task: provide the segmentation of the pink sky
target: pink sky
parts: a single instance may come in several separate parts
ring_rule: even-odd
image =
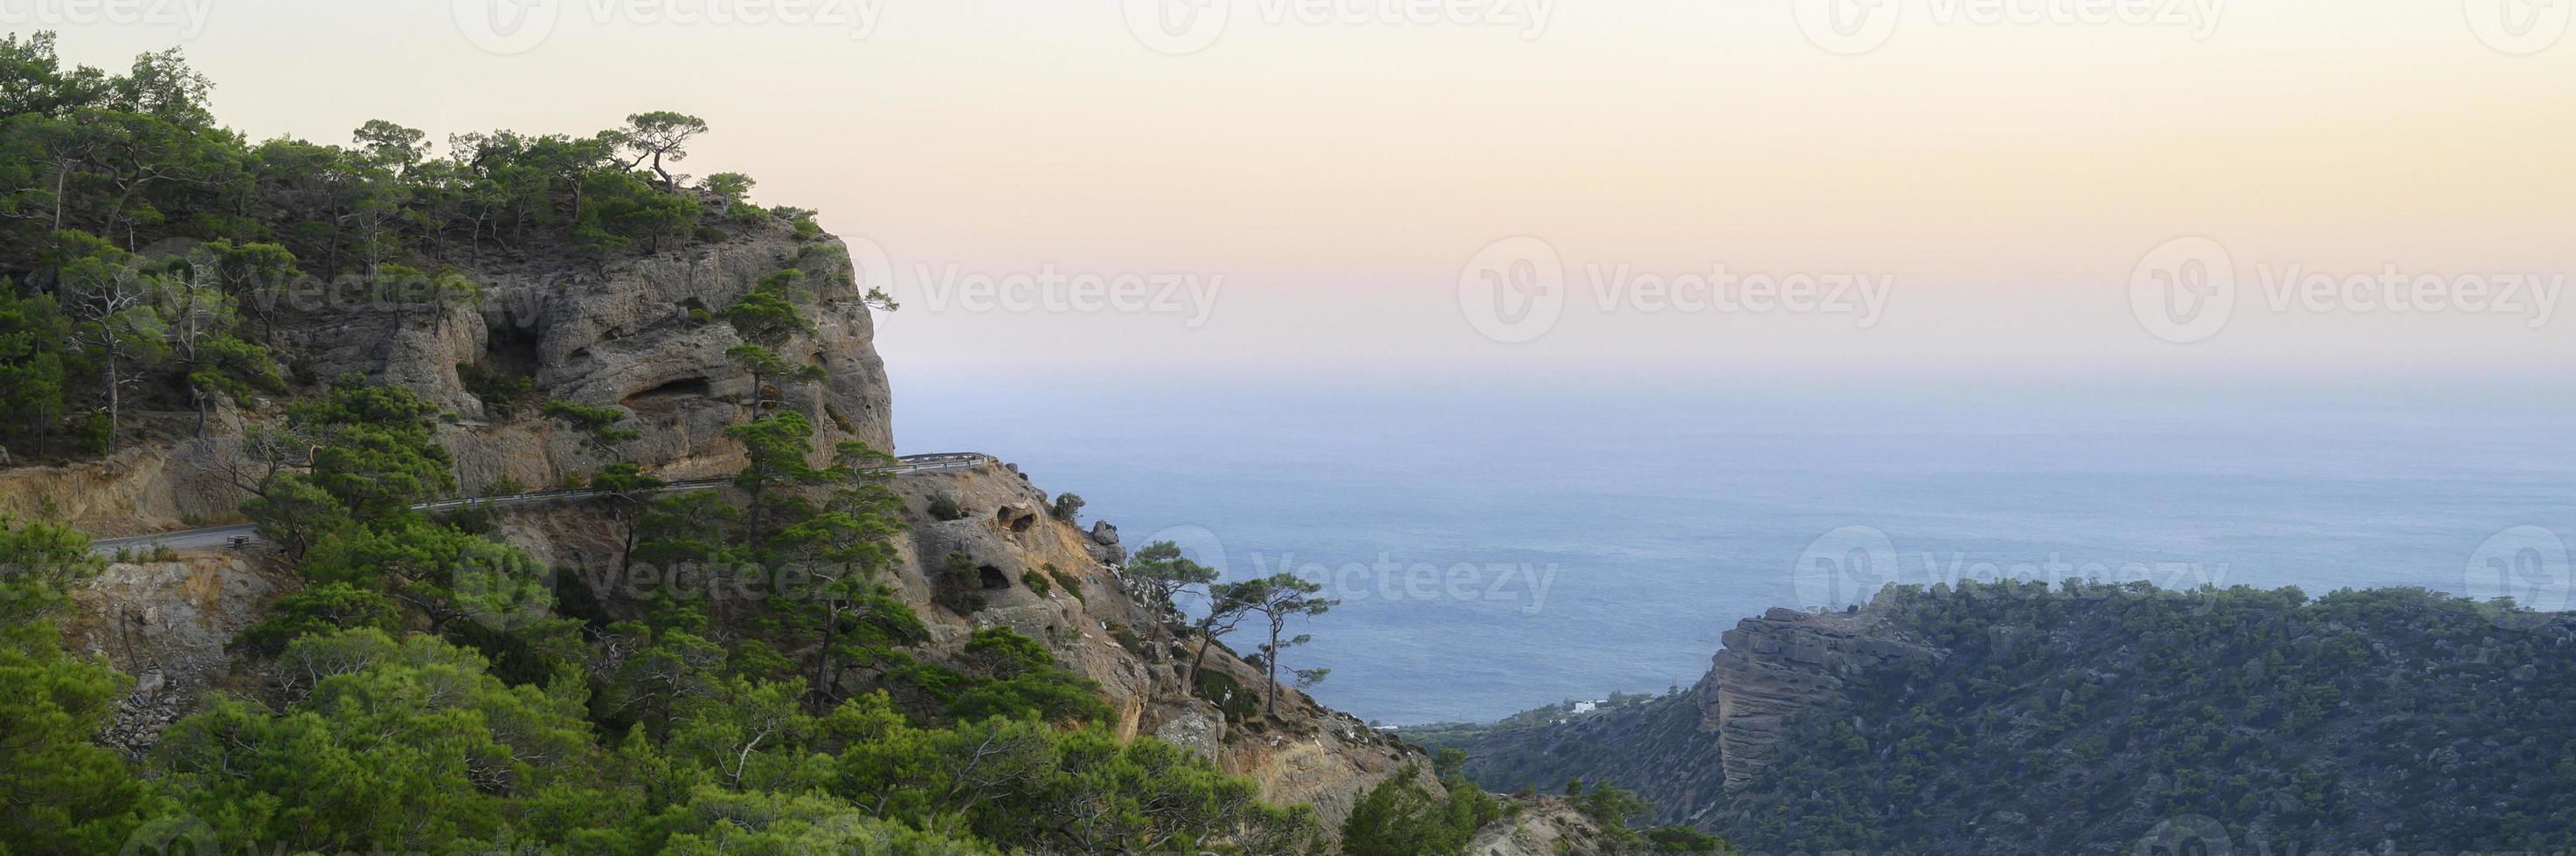
[[[299,0],[191,7],[174,1],[162,18],[116,24],[49,21],[78,61],[120,65],[132,52],[178,44],[217,82],[220,115],[257,138],[285,133],[338,142],[362,120],[384,117],[429,130],[593,130],[644,108],[692,111],[714,125],[685,168],[751,172],[761,201],[820,208],[829,229],[882,247],[901,310],[880,341],[895,370],[1046,362],[1067,369],[1632,368],[2104,366],[2157,372],[2396,366],[2478,372],[2563,370],[2576,352],[2569,321],[2537,304],[2403,312],[2350,278],[2395,276],[2449,299],[2529,274],[2531,299],[2576,262],[2576,34],[2566,34],[2569,0],[2372,3],[2070,3],[1885,0],[1893,30],[1811,36],[1797,16],[1859,0],[1682,4],[1618,1],[1482,2],[1210,0],[1225,26],[1194,53],[1130,28],[1128,3],[819,1],[797,20],[736,1],[530,3],[553,18],[542,39],[492,40],[484,0],[392,5]],[[2184,235],[2221,246],[2238,288],[2224,329],[2186,343],[2162,334],[2134,303],[2142,257]],[[1879,312],[1696,310],[1640,301],[1638,280],[1706,277],[1722,265],[1731,273],[1889,282]],[[1536,238],[1554,254],[1553,321],[1523,342],[1496,341],[1472,322],[1478,252],[1514,235]],[[960,289],[1048,273],[1200,284],[1211,304],[1049,308],[1039,285],[1025,308],[975,300]],[[762,20],[674,21],[702,9]],[[2291,269],[2331,280],[2307,296]]]

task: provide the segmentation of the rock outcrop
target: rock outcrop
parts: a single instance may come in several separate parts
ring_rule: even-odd
[[[438,437],[455,460],[459,489],[469,496],[503,481],[540,489],[605,463],[576,435],[536,413],[549,398],[626,409],[641,437],[619,446],[618,455],[670,480],[729,473],[741,465],[740,449],[721,432],[747,418],[746,401],[801,412],[816,429],[815,451],[852,439],[893,452],[890,392],[845,246],[835,238],[799,238],[785,225],[771,222],[719,241],[599,263],[566,257],[491,265],[463,272],[482,288],[479,300],[433,308],[369,295],[356,285],[323,294],[290,293],[272,304],[276,353],[300,383],[353,378],[409,388],[453,415]],[[236,478],[244,428],[280,418],[274,407],[246,413],[227,407],[201,437],[193,436],[193,414],[135,413],[137,423],[166,427],[164,441],[131,446],[107,458],[68,465],[0,470],[0,511],[60,520],[102,537],[162,531],[231,517],[253,479]],[[823,367],[821,383],[770,383],[755,400],[751,376],[726,353],[743,340],[719,314],[766,276],[791,268],[801,271],[814,330],[774,350],[791,365]]]
[[[1468,856],[1604,856],[1617,852],[1600,825],[1562,797],[1539,796],[1521,802],[1522,811],[1490,824],[1478,832],[1466,849]]]
[[[1489,788],[1506,791],[1529,785],[1551,791],[1569,780],[1598,781],[1633,790],[1656,806],[1652,822],[1715,829],[1732,793],[1745,787],[1778,755],[1789,724],[1803,713],[1829,711],[1844,703],[1851,682],[1876,669],[1915,658],[1943,656],[1899,630],[1877,612],[1814,614],[1775,608],[1722,634],[1724,648],[1714,656],[1711,670],[1693,686],[1672,695],[1579,718],[1532,727],[1492,730],[1465,742],[1470,776]]]
[[[1313,803],[1327,823],[1337,827],[1363,790],[1407,768],[1427,765],[1425,753],[1372,730],[1355,717],[1323,707],[1295,689],[1282,687],[1278,717],[1245,716],[1252,700],[1238,699],[1233,711],[1192,691],[1184,676],[1193,647],[1170,630],[1171,616],[1138,601],[1121,583],[1115,558],[1125,555],[1110,526],[1083,528],[1043,513],[1048,496],[1007,465],[990,464],[962,470],[913,473],[896,478],[894,487],[903,500],[907,526],[891,573],[883,580],[926,621],[932,638],[922,654],[954,657],[978,628],[1005,627],[1044,643],[1065,667],[1096,682],[1115,713],[1113,728],[1125,739],[1151,735],[1200,752],[1228,770],[1261,783],[1265,800]],[[509,509],[499,520],[505,538],[545,563],[561,568],[613,568],[620,544],[604,519],[586,505]],[[1220,646],[1204,666],[1249,694],[1266,679],[1256,670]],[[573,578],[611,587],[584,593],[595,602],[634,600],[644,582],[582,572]],[[955,502],[964,515],[944,521],[930,509],[939,501]],[[962,556],[962,575],[949,572],[949,556]]]
[[[1897,639],[1885,620],[1874,612],[1810,613],[1775,607],[1759,618],[1748,618],[1722,636],[1723,646],[1695,698],[1701,702],[1701,732],[1716,737],[1727,790],[1740,789],[1770,763],[1790,717],[1836,704],[1846,681],[1871,670],[1912,658],[1938,656],[1932,648]]]
[[[183,560],[112,564],[73,593],[75,607],[60,620],[71,652],[102,659],[136,680],[132,690],[101,740],[138,756],[155,744],[162,729],[186,713],[229,665],[226,647],[239,631],[255,623],[273,600],[297,584],[286,575],[239,555],[191,557]]]

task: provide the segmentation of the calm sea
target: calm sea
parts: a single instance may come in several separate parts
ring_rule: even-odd
[[[1829,381],[1739,387],[1631,379],[1260,384],[1144,378],[921,377],[896,389],[901,452],[986,451],[1022,465],[1042,488],[1083,494],[1090,517],[1113,521],[1131,547],[1168,538],[1237,578],[1289,569],[1325,584],[1340,606],[1296,628],[1315,637],[1283,662],[1333,671],[1313,692],[1333,706],[1392,724],[1489,719],[1549,702],[1688,685],[1705,671],[1723,630],[1770,607],[1842,602],[1886,579],[2141,577],[2172,585],[2298,585],[2317,595],[2336,588],[2410,585],[2572,607],[2564,542],[2576,539],[2576,413],[2568,394],[2457,383],[2285,385],[2214,393],[2178,384],[1858,385]]]

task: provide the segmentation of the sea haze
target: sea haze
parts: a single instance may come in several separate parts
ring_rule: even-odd
[[[2344,587],[2415,586],[2471,594],[2470,567],[2494,536],[2520,526],[2576,537],[2576,434],[2566,391],[2463,383],[2293,384],[2216,393],[2175,385],[2035,382],[1950,390],[1938,385],[1555,378],[1507,385],[1435,380],[1332,386],[1108,377],[1082,379],[913,374],[895,390],[901,452],[986,451],[1023,466],[1041,487],[1084,495],[1089,518],[1113,521],[1131,548],[1168,538],[1237,579],[1287,568],[1323,582],[1342,605],[1296,629],[1316,637],[1285,664],[1334,670],[1313,692],[1331,706],[1392,724],[1490,719],[1549,702],[1686,686],[1703,674],[1724,630],[1772,606],[1801,606],[1885,576],[1911,582],[2003,574],[2055,580],[2093,570],[2181,585],[2300,586],[2313,595]],[[1844,554],[1877,533],[1897,558],[1895,569],[1819,577],[1801,564]],[[2524,599],[2568,601],[2564,556],[2519,552]]]

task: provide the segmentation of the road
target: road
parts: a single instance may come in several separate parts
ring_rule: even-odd
[[[111,555],[120,551],[151,552],[162,546],[175,550],[201,550],[230,546],[236,538],[258,541],[255,526],[247,523],[136,536],[94,540],[92,552]],[[475,506],[494,507],[597,496],[601,491],[579,488],[488,497],[447,499],[413,505],[414,510],[443,511]],[[964,469],[998,460],[982,453],[946,453],[900,457],[898,463],[882,471],[898,474]],[[702,490],[731,484],[730,477],[672,482],[657,491],[663,493]]]

